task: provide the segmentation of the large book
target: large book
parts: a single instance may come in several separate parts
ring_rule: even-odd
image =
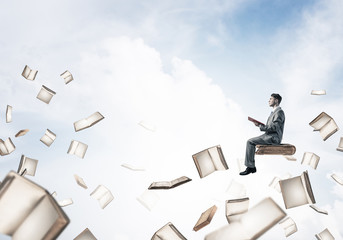
[[[103,119],[104,119],[104,117],[100,112],[96,112],[94,113],[88,117],[84,119],[82,119],[78,121],[74,122],[74,126],[75,132],[77,132],[85,129],[90,127],[94,125]]]
[[[136,198],[138,202],[139,202],[146,208],[150,211],[152,210],[159,200],[159,196],[153,191],[145,190],[140,196]]]
[[[73,77],[71,73],[67,70],[61,74],[60,75],[63,79],[64,77],[65,83],[66,84],[67,84],[73,80]]]
[[[87,227],[86,229],[81,232],[78,236],[73,239],[74,240],[97,240],[97,239]]]
[[[251,117],[247,117],[249,118],[247,119],[255,124],[256,123],[260,125],[265,126],[265,124]]]
[[[185,176],[181,176],[183,177],[180,177],[171,181],[166,181],[154,182],[150,185],[148,189],[167,189],[174,188],[178,186],[193,180]]]
[[[327,228],[325,229],[321,232],[315,235],[315,236],[317,239],[318,240],[335,240],[334,236],[332,235],[330,231]]]
[[[197,231],[211,223],[213,217],[216,212],[217,208],[214,204],[212,207],[208,209],[204,212],[201,215],[197,222],[193,228],[194,231]]]
[[[23,130],[19,130],[18,133],[15,134],[15,138],[16,137],[24,136],[28,131],[29,133],[29,129],[21,129]]]
[[[339,177],[339,176],[334,173],[330,176],[338,183],[338,184],[343,185],[343,179]]]
[[[0,186],[0,233],[11,236],[13,240],[34,239],[38,239],[47,240],[56,239],[69,223],[69,220],[67,216],[52,196],[44,188],[12,171],[4,179]]]
[[[26,175],[35,176],[36,168],[37,168],[38,160],[33,159],[25,156],[26,155],[22,155],[21,158],[20,163],[18,168],[17,173],[21,175]]]
[[[170,221],[156,232],[154,234],[151,239],[152,240],[187,240],[178,230]]]
[[[265,198],[256,205],[250,209],[244,214],[238,222],[234,222],[216,230],[205,236],[205,240],[226,240],[230,239],[239,240],[257,239],[270,229],[287,215],[278,204],[271,198]]]
[[[307,171],[305,171],[299,176],[279,181],[284,202],[286,209],[287,209],[300,206],[307,204],[312,204],[316,203],[315,200]]]
[[[320,158],[319,156],[314,153],[310,152],[305,152],[303,156],[301,164],[309,165],[310,166],[314,169],[316,169],[318,165]]]
[[[7,104],[6,113],[6,123],[8,123],[12,122],[12,108],[13,110],[12,106],[8,105]]]
[[[4,141],[1,138],[0,141],[0,155],[2,156],[7,155],[11,153],[15,150],[15,146],[12,141],[11,138],[9,138]]]
[[[340,140],[338,147],[337,146],[336,150],[339,151],[343,152],[343,137],[341,137]]]
[[[25,79],[33,81],[33,79],[34,81],[38,72],[37,70],[33,70],[29,67],[27,66],[29,65],[25,65],[24,69],[22,73],[22,75]]]
[[[56,138],[56,134],[51,131],[48,128],[45,133],[41,138],[40,141],[46,145],[46,146],[50,147],[50,146],[54,141]]]
[[[322,112],[313,120],[308,124],[315,129],[313,130],[315,131],[319,131],[321,136],[324,141],[326,140],[332,135],[339,130],[339,129],[334,119],[324,112]]]
[[[279,223],[284,230],[285,232],[285,236],[287,237],[298,231],[297,226],[293,219],[289,217],[286,218],[279,222]]]
[[[193,155],[192,156],[193,159],[201,179],[202,178],[205,177],[214,172],[220,170],[227,170],[228,166],[226,162],[223,154],[220,145],[216,145],[218,146],[211,147]]]
[[[84,158],[85,155],[88,147],[88,145],[78,141],[74,140],[72,140],[67,153],[70,154],[75,155],[81,158]]]
[[[296,151],[296,147],[294,145],[288,144],[280,144],[278,145],[256,145],[256,150],[255,154],[258,155],[291,155],[295,154]]]
[[[37,96],[37,100],[38,99],[44,102],[44,103],[49,104],[49,103],[54,95],[57,93],[47,87],[43,85],[42,85],[41,89],[38,94]]]
[[[103,210],[114,198],[112,194],[109,189],[102,185],[100,185],[89,195],[93,198],[97,200],[98,200],[100,206]]]
[[[229,224],[239,221],[244,214],[248,211],[249,205],[249,199],[247,196],[246,198],[242,198],[236,199],[226,200],[226,217]]]

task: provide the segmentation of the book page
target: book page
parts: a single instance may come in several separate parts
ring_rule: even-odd
[[[63,207],[73,204],[73,202],[72,198],[67,198],[69,199],[63,199],[65,200],[58,201],[58,205],[61,207]]]
[[[306,191],[300,176],[296,176],[298,177],[295,177],[279,181],[283,198],[286,209],[287,209],[303,205],[308,204],[308,200]]]
[[[315,130],[319,130],[326,124],[331,120],[331,117],[324,112],[322,112],[322,113],[318,115],[315,119],[310,122],[310,126],[312,126]]]
[[[12,141],[11,138],[7,138],[9,139],[6,139],[4,143],[8,152],[8,154],[12,153],[15,149],[15,146]]]
[[[121,165],[121,166],[134,171],[145,171],[145,168],[143,167],[139,167],[124,163],[122,164]]]
[[[24,129],[19,131],[17,132],[19,133],[15,134],[15,138],[16,137],[24,136],[28,131],[29,133],[29,129]]]
[[[180,177],[171,181],[171,186],[173,186],[173,187],[177,185],[179,185],[186,182],[191,181],[191,179],[185,176],[181,176],[183,177]]]
[[[159,182],[153,182],[149,187],[149,189],[154,188],[162,188],[160,187],[166,188],[170,188],[172,184],[170,183],[172,182],[166,181],[161,181]]]
[[[74,177],[78,185],[84,188],[85,189],[87,189],[88,188],[83,179],[82,178],[75,174],[74,173]]]
[[[326,210],[318,208],[317,206],[312,204],[313,205],[308,205],[317,212],[320,213],[327,215],[328,215],[328,212]]]
[[[44,196],[29,215],[15,232],[13,235],[13,240],[34,239],[44,239],[44,237],[47,233],[53,226],[59,216],[53,205],[51,203],[47,196]]]
[[[214,165],[216,170],[225,170],[227,169],[225,165],[224,164],[225,161],[220,154],[220,147],[213,147],[208,149],[209,154],[211,157],[213,164]]]
[[[302,183],[305,189],[307,199],[308,203],[314,204],[315,202],[314,196],[312,190],[312,189],[309,178],[307,171],[306,171],[299,177],[301,177]]]
[[[38,160],[37,160],[30,158],[27,157],[23,155],[22,154],[19,167],[17,172],[18,174],[22,174],[24,170],[26,170],[25,175],[35,176],[36,168],[37,168]]]
[[[12,107],[13,106],[7,105],[6,114],[6,123],[8,123],[12,122]]]
[[[327,122],[328,123],[324,125],[320,130],[320,134],[324,141],[328,138],[334,133],[337,131],[338,131],[338,127],[333,119],[329,119],[331,120]]]
[[[330,176],[338,183],[338,184],[343,185],[343,179],[339,177],[339,176],[334,173]]]
[[[90,126],[92,126],[105,118],[104,117],[100,112],[95,112],[86,119],[88,122]]]
[[[210,155],[208,151],[206,150],[203,151],[198,153],[199,154],[193,155],[193,158],[195,162],[201,178],[205,177],[210,174],[217,170],[216,169],[213,163]]]

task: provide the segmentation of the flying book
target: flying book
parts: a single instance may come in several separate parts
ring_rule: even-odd
[[[144,121],[140,121],[138,124],[147,130],[154,132],[156,131],[156,129],[155,125],[154,125],[151,123]]]
[[[152,236],[151,240],[187,240],[177,229],[171,222],[169,222],[161,228]]]
[[[318,240],[335,240],[334,236],[330,233],[330,232],[327,228],[325,229],[321,232],[315,235],[315,236],[317,239]]]
[[[97,200],[98,200],[100,206],[103,210],[114,198],[110,191],[104,186],[103,185],[99,185],[90,195],[92,197]]]
[[[153,191],[145,190],[140,196],[136,198],[138,202],[139,202],[150,211],[152,210],[155,205],[156,205],[159,200],[159,196]]]
[[[318,208],[316,205],[308,205],[317,212],[320,213],[327,215],[328,215],[328,211]]]
[[[197,231],[209,224],[212,220],[213,217],[216,212],[217,208],[214,204],[212,207],[208,209],[204,212],[201,215],[199,219],[192,230]]]
[[[229,196],[233,198],[244,198],[246,195],[246,189],[245,185],[242,184],[238,182],[233,179],[232,179],[225,193]]]
[[[285,158],[289,161],[296,161],[297,160],[294,156],[288,155],[284,155]]]
[[[303,156],[301,164],[309,165],[310,166],[314,169],[316,169],[319,162],[320,158],[319,156],[311,152],[305,152]]]
[[[10,138],[9,138],[4,141],[1,138],[0,141],[0,155],[2,156],[7,155],[11,153],[15,150],[15,146]]]
[[[15,172],[11,171],[5,178],[0,186],[0,233],[11,236],[13,240],[32,239],[38,239],[47,240],[56,239],[69,223],[69,220],[67,216],[49,192],[40,186],[26,178],[21,176]]]
[[[313,204],[315,203],[315,199],[312,190],[309,178],[307,171],[305,171],[302,175],[295,177],[279,181],[283,198],[286,209],[287,209],[300,206],[307,204]]]
[[[265,124],[251,117],[248,117],[248,120],[254,123],[258,123],[257,124],[265,126]]]
[[[285,232],[285,236],[287,237],[298,231],[296,224],[292,218],[288,217],[286,218],[279,222],[279,223],[284,230]]]
[[[121,164],[121,166],[134,171],[144,171],[146,170],[142,167],[139,167],[133,166],[129,164],[123,163],[125,164]]]
[[[67,153],[75,155],[81,158],[84,158],[86,152],[88,147],[88,145],[78,141],[74,140],[72,140]]]
[[[95,112],[87,118],[79,120],[80,121],[74,122],[74,126],[75,132],[77,132],[84,129],[88,128],[94,125],[103,119],[104,119],[104,116],[99,113],[100,112]]]
[[[340,140],[338,147],[335,149],[338,151],[342,151],[343,153],[343,137],[341,137]]]
[[[74,173],[74,177],[78,185],[85,189],[87,189],[88,188],[83,179],[77,175],[75,174]]]
[[[201,179],[202,178],[205,177],[210,174],[216,171],[221,170],[227,170],[228,166],[226,162],[223,154],[220,145],[216,145],[218,146],[211,147],[193,155],[192,156],[193,159]]]
[[[6,113],[6,123],[8,123],[12,122],[12,106],[8,105],[7,104]]]
[[[246,213],[242,215],[240,221],[234,222],[216,230],[205,236],[205,240],[226,240],[231,239],[238,240],[257,239],[271,228],[286,216],[286,214],[278,204],[271,198],[265,198],[256,205],[250,209]]]
[[[338,176],[334,173],[330,176],[338,183],[338,184],[343,185],[343,179]]]
[[[19,131],[17,132],[19,133],[15,134],[15,138],[16,137],[24,136],[28,131],[29,133],[29,129],[24,129]]]
[[[326,95],[326,90],[312,90],[311,93],[311,95]]]
[[[180,177],[171,181],[166,181],[154,182],[150,185],[148,189],[168,189],[173,188],[193,180],[185,176],[181,176],[183,177]]]
[[[72,240],[97,240],[97,239],[87,227],[84,231],[83,231],[75,238]]]
[[[73,200],[70,198],[66,199],[63,200],[59,201],[58,202],[59,206],[63,207],[73,204]]]
[[[37,160],[30,158],[27,157],[23,155],[22,154],[21,158],[17,173],[21,175],[26,175],[35,176],[36,168],[37,168],[38,160]]]
[[[54,95],[57,93],[52,90],[43,85],[42,85],[41,89],[38,94],[37,97],[40,100],[47,104],[49,104],[49,103]]]
[[[65,83],[66,84],[67,84],[73,80],[73,77],[71,73],[67,70],[61,74],[60,75],[63,79],[64,77]]]
[[[291,174],[287,173],[289,174],[287,174],[281,178],[277,177],[274,177],[272,181],[269,185],[269,187],[273,188],[280,193],[281,193],[281,190],[279,182],[281,180],[287,179],[291,177]]]
[[[227,200],[226,203],[226,217],[229,224],[239,221],[243,215],[244,214],[248,211],[249,205],[249,199],[248,197],[246,198],[235,199]]]
[[[31,81],[35,80],[36,76],[38,72],[37,70],[33,70],[29,67],[26,65],[24,68],[23,73],[22,71],[22,75],[25,79],[29,80],[33,80]]]
[[[315,131],[319,131],[321,136],[324,141],[328,139],[329,137],[339,130],[339,129],[333,118],[324,112],[322,112],[313,120],[308,124],[315,129],[313,130]]]
[[[44,135],[44,136],[39,140],[47,146],[50,147],[50,146],[54,141],[56,138],[56,134],[55,134],[51,131],[48,129],[47,129]]]

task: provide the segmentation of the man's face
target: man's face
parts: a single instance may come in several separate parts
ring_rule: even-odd
[[[276,106],[278,102],[278,100],[271,96],[269,100],[269,106],[272,107]]]

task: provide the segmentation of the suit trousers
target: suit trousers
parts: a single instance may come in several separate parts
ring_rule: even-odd
[[[264,134],[263,135],[249,139],[247,142],[246,149],[245,161],[245,165],[250,168],[256,167],[255,166],[255,157],[256,145],[268,145],[277,144],[277,143],[273,137],[272,135]]]

